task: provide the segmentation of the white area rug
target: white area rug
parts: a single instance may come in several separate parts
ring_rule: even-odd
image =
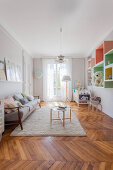
[[[61,120],[53,120],[52,123],[52,127],[50,124],[50,109],[51,108],[43,106],[45,107],[39,108],[30,115],[23,123],[23,130],[20,129],[20,126],[16,127],[13,132],[12,132],[10,136],[86,136],[86,134],[79,121],[75,114],[72,111],[72,118],[71,122],[67,118],[65,121],[65,127],[62,126],[62,124]],[[57,117],[57,112],[53,112],[53,116],[56,117]],[[69,112],[66,112],[65,115],[65,117],[69,117]],[[60,114],[62,115],[62,111]]]

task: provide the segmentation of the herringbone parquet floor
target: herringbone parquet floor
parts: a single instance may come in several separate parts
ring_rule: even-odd
[[[10,137],[11,132],[15,126],[8,126],[3,136],[2,142],[0,144],[0,170],[31,170],[38,169],[43,170],[41,169],[61,170],[59,169],[67,170],[71,170],[75,169],[80,170],[113,170],[113,119],[103,113],[99,112],[97,113],[92,111],[88,112],[87,106],[81,106],[79,107],[73,102],[69,104],[72,108],[72,111],[76,114],[87,134],[87,137]],[[57,103],[42,103],[42,105],[48,104],[53,105]]]

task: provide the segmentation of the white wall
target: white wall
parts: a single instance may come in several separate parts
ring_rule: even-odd
[[[84,87],[84,74],[85,74],[84,70],[85,64],[85,60],[83,59],[72,59],[72,88],[74,88],[74,80],[80,80],[81,83]],[[33,94],[35,95],[39,95],[42,101],[43,99],[43,78],[39,78],[41,79],[33,79],[33,91],[34,89]],[[43,72],[42,63],[42,59],[33,59],[33,72],[38,71],[39,71]]]
[[[23,52],[21,45],[6,31],[1,25],[0,27],[0,60],[2,60],[6,57],[7,58],[11,60],[9,61],[16,63],[21,66],[22,72],[22,80],[23,78],[23,54],[22,50]],[[0,81],[0,97],[5,97],[16,92],[22,92],[23,86],[25,84],[18,82],[6,82]],[[30,57],[31,56],[27,57],[30,58]]]
[[[84,69],[85,71],[85,60],[82,58],[75,59],[77,58],[73,59],[72,60],[72,88],[74,88],[74,81],[79,80],[80,80],[81,85],[84,87],[85,85],[84,79],[85,73]]]
[[[0,59],[4,59],[4,57],[6,57],[10,59],[10,61],[14,62],[20,65],[22,70],[22,49],[19,45],[5,30],[0,26]],[[0,81],[0,97],[3,97],[13,93],[17,91],[18,92],[22,91],[22,83],[6,82],[8,83]]]
[[[33,59],[31,58],[27,52],[23,51],[23,92],[27,94],[33,95]]]
[[[113,117],[113,88],[105,88],[90,86],[92,87],[88,87],[92,92],[94,95],[101,97],[102,101],[103,108],[103,112],[107,114],[112,117]],[[112,32],[103,40],[101,41],[108,41],[106,40],[110,41],[113,41],[113,32]],[[95,48],[92,52],[91,56],[94,58],[95,56]],[[87,76],[87,69],[86,71],[86,78]],[[103,42],[98,43],[100,44]],[[87,83],[86,84],[87,86]]]
[[[34,96],[40,96],[40,99],[43,100],[43,77],[39,79],[33,79],[33,92]],[[42,61],[42,59],[33,59],[33,75],[34,73],[34,72],[39,71],[43,72]]]

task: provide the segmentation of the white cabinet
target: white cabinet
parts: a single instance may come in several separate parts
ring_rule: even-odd
[[[2,135],[2,134],[4,131],[4,101],[2,100],[0,100],[0,140]]]
[[[90,92],[89,94],[88,90],[84,89],[82,90],[73,90],[73,99],[78,105],[79,107],[79,104],[88,104],[90,100]]]

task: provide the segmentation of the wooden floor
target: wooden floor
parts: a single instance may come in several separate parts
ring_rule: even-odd
[[[25,169],[26,170],[42,169],[61,170],[59,169],[68,170],[74,169],[81,170],[113,170],[113,119],[106,115],[102,113],[91,112],[93,111],[88,112],[87,106],[83,106],[78,107],[73,101],[70,105],[72,107],[72,111],[76,114],[87,134],[87,137],[10,137],[10,134],[14,127],[9,127],[7,128],[0,144],[0,170],[21,170]],[[47,104],[51,105],[55,105],[57,103],[47,103]],[[41,104],[45,105],[46,103]]]

